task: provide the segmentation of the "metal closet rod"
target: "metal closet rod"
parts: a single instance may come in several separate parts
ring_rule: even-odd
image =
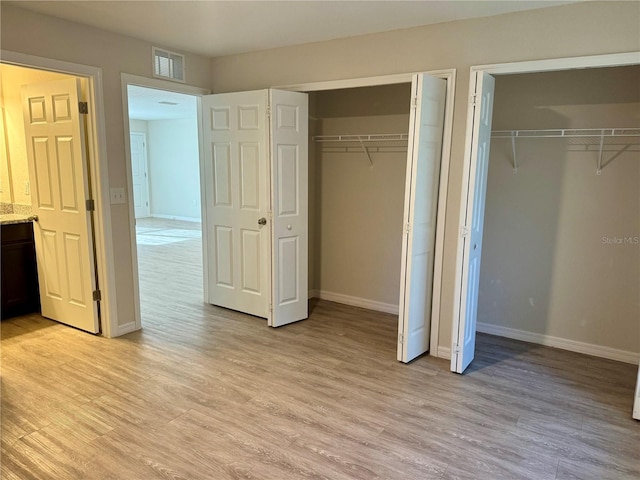
[[[514,175],[518,170],[516,151],[516,138],[565,138],[588,137],[600,137],[598,165],[595,173],[599,176],[602,172],[602,165],[604,141],[605,137],[640,137],[640,128],[598,128],[596,129],[551,129],[529,130],[508,130],[492,131],[491,138],[510,138],[512,143],[513,163]],[[625,145],[617,155],[628,149],[630,145]]]

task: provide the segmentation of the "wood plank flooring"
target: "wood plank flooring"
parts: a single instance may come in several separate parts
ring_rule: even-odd
[[[411,479],[598,479],[640,479],[640,423],[630,419],[636,370],[635,366],[487,335],[478,335],[476,359],[463,377],[449,372],[448,361],[423,356],[407,366],[395,361],[396,316],[315,300],[309,320],[277,329],[268,329],[265,320],[202,304],[200,239],[140,246],[140,259],[143,331],[108,341],[33,315],[2,322],[2,423],[1,478],[6,479]],[[196,226],[180,225],[186,231]]]

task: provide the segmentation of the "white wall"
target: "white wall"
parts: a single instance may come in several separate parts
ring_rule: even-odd
[[[148,155],[151,216],[185,219],[200,221],[201,213],[198,140],[198,130],[197,119],[194,111],[194,117],[187,119],[156,120],[148,121]]]
[[[4,50],[98,67],[102,69],[102,77],[106,126],[106,145],[110,187],[126,187],[125,142],[123,120],[121,72],[152,78],[151,43],[28,11],[1,1],[0,6],[0,44]],[[133,275],[130,236],[129,206],[125,205],[110,205],[112,228],[112,240],[115,252],[115,281],[118,301],[117,312],[119,326],[134,321]],[[210,59],[201,56],[185,53],[186,81],[191,85],[208,88],[211,82]],[[170,45],[155,45],[175,50]]]
[[[603,160],[615,158],[596,176],[598,151],[587,151],[573,139],[521,139],[517,141],[518,174],[513,174],[510,140],[493,139],[488,179],[478,311],[478,321],[491,327],[487,330],[505,333],[504,328],[638,354],[640,345],[640,143],[616,157],[621,145],[608,147]],[[640,66],[497,77],[493,123],[496,130],[523,129],[622,127],[640,126]],[[636,242],[616,244],[603,239],[630,238]]]
[[[477,19],[466,20],[251,53],[215,58],[212,63],[212,87],[215,92],[229,92],[309,82],[452,68],[457,68],[457,77],[451,164],[450,168],[445,233],[443,284],[442,289],[439,345],[444,349],[451,348],[451,330],[454,306],[455,269],[460,223],[459,219],[470,65],[638,51],[640,34],[640,2],[582,2],[577,4]]]

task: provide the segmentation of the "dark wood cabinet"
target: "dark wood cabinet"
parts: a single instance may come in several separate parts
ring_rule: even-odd
[[[1,229],[1,313],[3,319],[18,315],[40,311],[39,293],[35,249],[32,223],[2,224]]]

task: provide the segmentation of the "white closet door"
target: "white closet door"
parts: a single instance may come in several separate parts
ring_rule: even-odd
[[[451,359],[451,370],[461,374],[474,358],[475,350],[476,328],[484,217],[491,134],[492,114],[494,98],[495,80],[491,75],[477,72],[473,121],[471,155],[466,212],[464,223],[462,279],[458,333],[454,350]]]
[[[96,282],[91,213],[87,208],[86,202],[89,198],[89,184],[85,145],[84,122],[79,113],[80,84],[78,79],[72,78],[41,84],[22,86],[22,101],[30,182],[33,199],[33,212],[39,219],[34,225],[34,232],[42,313],[46,317],[92,333],[100,331],[97,303],[93,298]]]
[[[446,92],[446,81],[423,74],[414,75],[412,86],[412,96],[415,100],[410,115],[409,144],[405,190],[404,224],[405,228],[402,251],[399,319],[398,360],[408,362],[429,350],[435,242],[437,204],[444,124]]]
[[[149,217],[150,211],[148,189],[147,167],[146,134],[139,132],[132,132],[130,135],[130,144],[132,171],[132,177],[134,201],[134,208],[135,218],[144,218]]]
[[[268,90],[212,95],[202,97],[205,166],[204,171],[207,220],[206,238],[208,266],[209,303],[262,317],[268,318],[271,292],[270,261],[270,227],[267,223],[270,202],[269,181],[269,160],[267,119]]]
[[[270,90],[271,128],[271,171],[273,216],[272,281],[273,290],[272,305],[273,310],[269,325],[275,327],[285,325],[308,317],[308,99],[307,94],[275,90]]]

